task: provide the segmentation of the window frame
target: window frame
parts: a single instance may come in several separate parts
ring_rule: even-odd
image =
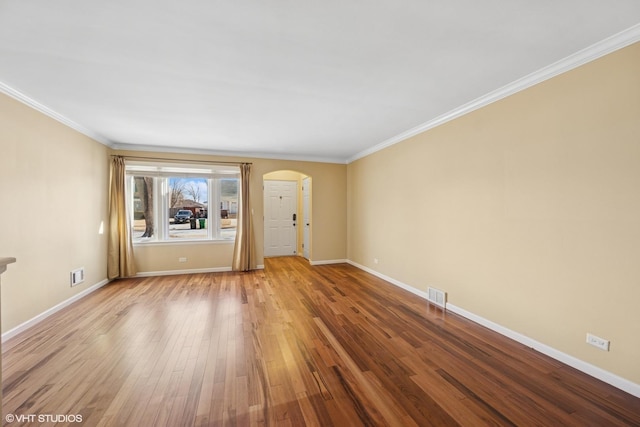
[[[231,243],[235,241],[236,227],[232,236],[226,237],[222,235],[221,216],[221,204],[222,198],[221,189],[223,180],[228,179],[237,180],[237,202],[239,206],[240,188],[240,167],[227,165],[197,164],[132,161],[126,162],[125,169],[128,225],[134,245],[196,244],[209,243]],[[178,238],[171,236],[170,221],[170,186],[169,182],[170,178],[194,179],[206,179],[207,185],[206,203],[207,219],[206,236],[200,237]],[[134,238],[134,231],[133,227],[135,219],[134,201],[135,197],[135,177],[153,177],[152,198],[153,203],[154,231],[152,237]]]

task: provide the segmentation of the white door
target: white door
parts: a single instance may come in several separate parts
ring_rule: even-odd
[[[302,228],[303,226],[303,255],[305,259],[310,259],[310,225],[311,217],[310,213],[311,187],[311,181],[308,177],[302,180],[303,213]]]
[[[265,256],[278,256],[295,255],[297,251],[297,237],[296,228],[297,222],[295,217],[297,213],[297,182],[293,181],[286,181],[264,180],[264,214]]]

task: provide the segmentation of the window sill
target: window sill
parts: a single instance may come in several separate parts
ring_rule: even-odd
[[[226,239],[208,240],[198,239],[188,240],[177,240],[153,241],[155,240],[145,241],[133,242],[133,247],[153,246],[176,245],[206,245],[231,244],[231,245],[235,244],[235,239]]]

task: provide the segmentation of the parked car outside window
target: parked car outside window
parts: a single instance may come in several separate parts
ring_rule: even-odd
[[[174,223],[178,224],[179,223],[185,223],[189,221],[192,217],[193,215],[191,211],[189,210],[180,210],[175,214],[174,219]]]

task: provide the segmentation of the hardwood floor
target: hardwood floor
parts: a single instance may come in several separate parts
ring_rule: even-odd
[[[124,426],[277,425],[355,426],[360,425],[425,426],[537,425],[542,426],[640,426],[640,400],[451,313],[447,313],[417,297],[347,264],[310,267],[303,258],[267,258],[265,270],[243,274],[217,273],[131,279],[113,282],[6,343],[3,367],[4,413],[21,415],[49,414],[82,416],[82,425]]]

